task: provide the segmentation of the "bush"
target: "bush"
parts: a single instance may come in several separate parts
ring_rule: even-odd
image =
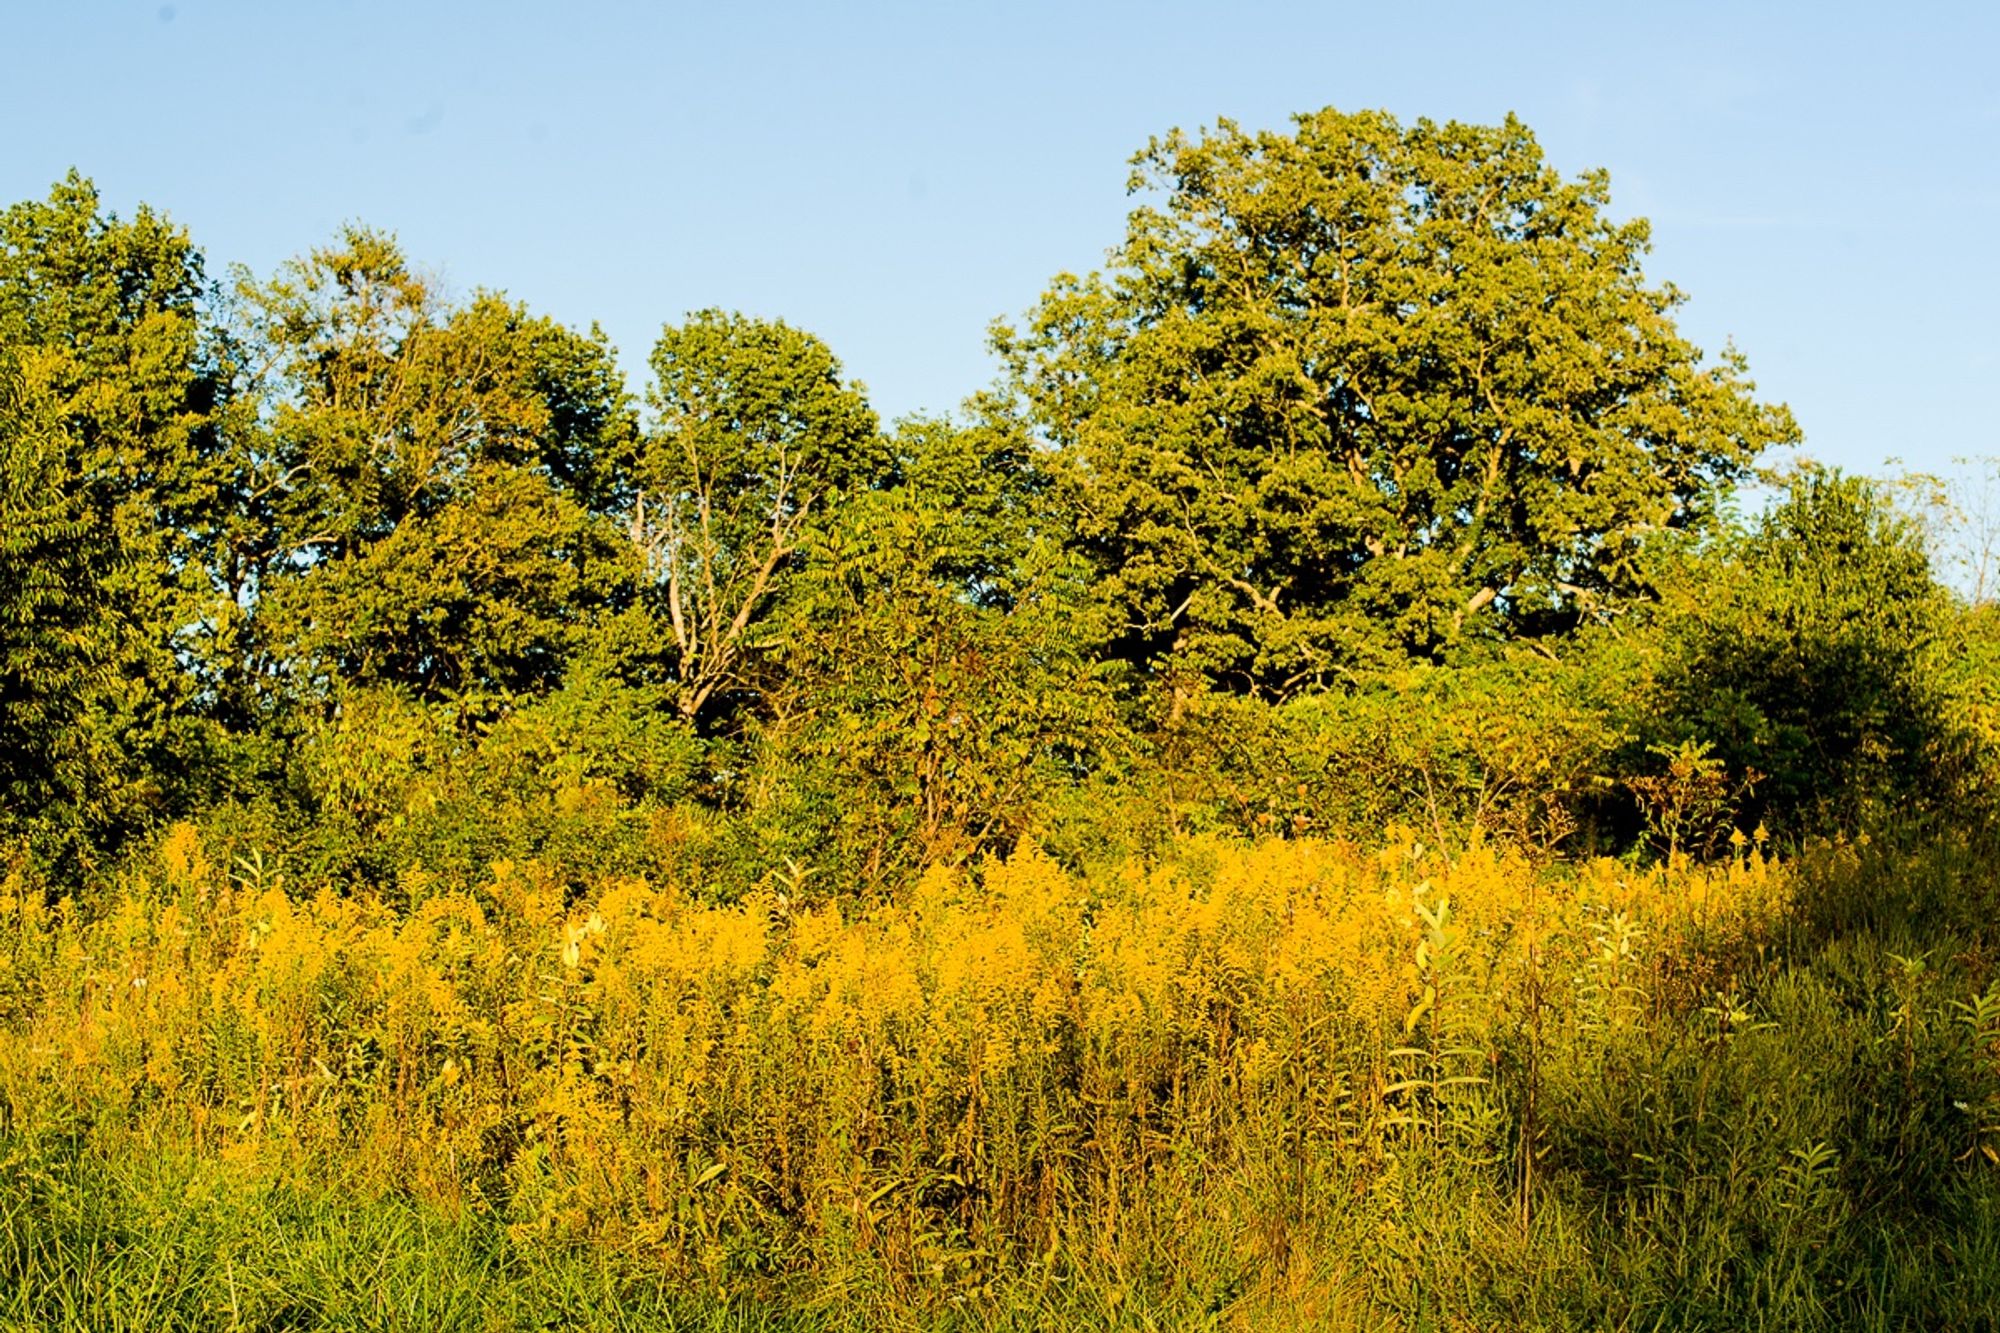
[[[670,871],[674,839],[660,837],[664,815],[696,797],[707,757],[705,746],[662,705],[659,690],[577,670],[559,691],[484,716],[465,701],[420,702],[393,688],[348,690],[330,717],[307,726],[295,745],[284,778],[257,798],[218,810],[210,823],[230,845],[276,855],[294,876],[414,902],[431,893],[462,889],[484,878],[495,860],[538,861],[554,876],[577,883],[594,874]]]
[[[1371,841],[1392,824],[1420,829],[1436,846],[1460,843],[1474,831],[1542,849],[1600,845],[1614,835],[1606,781],[1609,759],[1623,738],[1619,699],[1626,669],[1615,643],[1606,641],[1561,658],[1525,649],[1456,667],[1417,666],[1276,706],[1219,694],[1198,697],[1156,735],[1156,784],[1185,825],[1256,833],[1321,834]]]
[[[1705,741],[1739,783],[1758,775],[1743,818],[1794,832],[1858,827],[1943,797],[1939,767],[1950,745],[1943,668],[1951,621],[1948,596],[1934,583],[1919,535],[1867,481],[1812,469],[1795,477],[1786,496],[1747,536],[1697,562],[1695,577],[1669,608],[1649,741],[1664,748]]]

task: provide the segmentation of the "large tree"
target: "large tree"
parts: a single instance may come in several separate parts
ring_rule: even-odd
[[[10,822],[58,812],[74,822],[103,814],[120,772],[111,737],[88,725],[113,682],[122,647],[108,585],[118,561],[118,544],[98,497],[83,492],[68,474],[67,457],[77,446],[63,431],[53,404],[19,348],[0,346],[0,795]]]
[[[1733,350],[1710,362],[1675,329],[1676,290],[1645,282],[1646,223],[1610,220],[1606,175],[1561,178],[1523,125],[1400,124],[1386,113],[1300,115],[1293,133],[1247,133],[1227,121],[1195,137],[1173,132],[1137,155],[1130,188],[1145,195],[1106,271],[1058,280],[1019,329],[996,325],[995,342],[1019,400],[1050,444],[1079,546],[1095,560],[1126,623],[1120,650],[1139,663],[1199,672],[1228,687],[1280,696],[1360,667],[1442,655],[1469,635],[1534,633],[1568,624],[1635,590],[1635,555],[1649,533],[1691,522],[1711,484],[1738,475],[1761,449],[1797,435],[1786,409],[1759,404]]]
[[[801,859],[871,882],[916,865],[955,861],[1008,845],[1032,826],[1050,794],[1117,744],[1117,719],[1101,665],[1091,659],[1100,642],[1086,568],[1028,513],[1038,489],[1025,440],[1004,422],[911,420],[892,431],[895,484],[853,495],[807,542],[779,618],[781,676],[758,731],[757,780],[751,803],[768,847],[793,843]]]

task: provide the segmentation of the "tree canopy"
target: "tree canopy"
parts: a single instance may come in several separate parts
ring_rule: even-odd
[[[1135,159],[1130,188],[1143,197],[1105,271],[1059,278],[1019,327],[996,326],[995,344],[1021,406],[1051,446],[1078,547],[1091,555],[1126,621],[1119,650],[1134,660],[1196,670],[1233,689],[1282,696],[1404,658],[1437,658],[1471,635],[1529,635],[1568,625],[1637,589],[1634,558],[1647,534],[1697,520],[1708,488],[1739,476],[1764,447],[1798,438],[1788,412],[1758,403],[1734,351],[1710,363],[1673,326],[1679,292],[1644,281],[1647,224],[1611,220],[1606,175],[1561,178],[1519,121],[1483,127],[1326,110],[1298,117],[1292,134],[1247,132],[1225,120],[1208,132],[1155,139]]]
[[[430,698],[473,691],[508,693],[553,688],[588,626],[632,600],[637,570],[616,521],[617,469],[630,463],[638,423],[603,336],[573,332],[490,293],[451,306],[387,236],[356,228],[265,282],[241,281],[247,343],[267,370],[257,385],[264,417],[246,429],[241,458],[256,525],[235,581],[254,581],[262,608],[258,650],[279,673],[315,690],[330,681],[400,685]]]
[[[73,847],[140,824],[165,801],[166,789],[192,785],[196,752],[203,748],[208,692],[193,634],[215,601],[202,571],[228,501],[217,428],[227,388],[217,352],[202,258],[184,231],[147,208],[125,221],[103,209],[94,186],[73,172],[41,199],[0,210],[0,501],[6,532],[0,540],[0,644],[4,785],[29,821],[64,827],[60,842]]]
[[[1762,519],[1743,519],[1730,497],[1766,448],[1800,438],[1788,410],[1761,401],[1733,348],[1708,357],[1675,327],[1680,292],[1646,277],[1647,224],[1614,217],[1605,174],[1560,175],[1519,121],[1478,127],[1323,109],[1263,133],[1229,123],[1154,139],[1133,160],[1129,224],[1100,272],[1059,277],[1019,323],[992,328],[1001,377],[949,416],[884,423],[826,341],[784,320],[702,308],[665,323],[636,384],[599,328],[566,326],[493,289],[453,293],[387,233],[354,223],[274,271],[217,282],[188,234],[149,208],[119,218],[80,175],[0,214],[0,829],[78,867],[170,819],[201,814],[400,902],[510,856],[682,876],[725,896],[822,863],[870,890],[1033,839],[1075,858],[1188,825],[1297,833],[1410,820],[1443,841],[1456,823],[1539,844],[1682,848],[1679,774],[1755,800],[1702,807],[1700,847],[1723,846],[1737,816],[1791,830],[1870,819],[1892,802],[1993,787],[1991,654],[1946,671],[1952,643],[1983,644],[1866,486],[1821,476]]]
[[[1867,480],[1809,468],[1792,477],[1782,497],[1743,534],[1707,556],[1667,613],[1667,639],[1653,712],[1677,733],[1671,739],[1714,746],[1715,757],[1754,789],[1753,809],[1793,828],[1812,823],[1844,827],[1917,798],[1920,784],[1942,797],[1958,780],[1942,691],[1941,657],[1953,651],[1949,597],[1935,579],[1918,533]]]

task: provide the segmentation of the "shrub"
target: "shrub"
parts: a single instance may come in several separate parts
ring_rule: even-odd
[[[1744,817],[1751,824],[1762,817],[1790,831],[1856,827],[1940,797],[1937,766],[1948,738],[1942,668],[1950,621],[1947,596],[1933,581],[1918,534],[1867,481],[1812,469],[1795,477],[1786,496],[1738,543],[1699,562],[1694,585],[1668,614],[1652,729],[1658,745],[1705,741],[1739,781],[1753,771],[1761,776]]]

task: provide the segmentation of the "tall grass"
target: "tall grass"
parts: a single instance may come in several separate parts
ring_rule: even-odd
[[[610,879],[581,894],[525,865],[499,865],[478,892],[430,897],[413,871],[401,909],[288,884],[256,862],[213,865],[193,828],[87,920],[15,877],[0,896],[0,1322],[20,1327],[1978,1328],[2000,1307],[2000,1006],[1990,858],[1970,846],[1821,846],[1783,864],[1748,846],[1718,866],[1538,865],[1489,845],[1444,857],[1401,835],[1379,850],[1312,841],[1182,840],[1156,861],[1079,879],[1037,851],[926,879],[905,902],[805,900],[796,881],[721,907],[677,886]]]

